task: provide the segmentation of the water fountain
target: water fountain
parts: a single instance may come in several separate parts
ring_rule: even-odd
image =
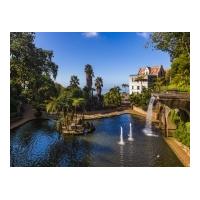
[[[152,129],[152,112],[153,106],[155,99],[155,98],[153,95],[150,99],[148,107],[146,119],[146,123],[145,127],[143,131],[145,134],[145,135],[149,136],[153,136],[157,137],[157,135],[153,134]]]
[[[119,140],[118,144],[123,145],[126,143],[123,141],[123,128],[121,127],[120,142]]]
[[[134,139],[132,135],[132,124],[130,122],[130,130],[129,134],[128,141],[134,141]]]

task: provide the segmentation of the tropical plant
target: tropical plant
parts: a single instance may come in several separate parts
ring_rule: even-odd
[[[78,88],[79,86],[79,80],[77,76],[73,75],[72,74],[70,81],[70,87],[74,88]]]
[[[98,99],[99,101],[101,97],[101,95],[103,84],[103,79],[101,77],[97,77],[95,81],[95,85]]]
[[[94,77],[94,73],[92,67],[92,65],[88,64],[86,65],[85,66],[86,80],[86,85],[91,92],[92,86],[92,78]]]
[[[59,113],[57,112],[61,111],[61,105],[58,97],[52,97],[51,100],[47,100],[46,103],[47,101],[46,108],[47,113]]]
[[[151,34],[150,38],[150,42],[154,48],[163,51],[168,52],[171,58],[171,60],[178,57],[182,54],[186,54],[189,58],[190,54],[190,32],[155,32]]]
[[[85,100],[84,98],[74,98],[72,104],[72,105],[74,108],[75,115],[76,117],[76,122],[77,120],[77,108],[80,107],[82,108],[82,112],[84,112]]]
[[[169,53],[172,62],[170,72],[169,70],[169,74],[165,75],[166,85],[176,85],[176,89],[179,90],[184,90],[185,87],[187,91],[189,91],[190,83],[190,33],[188,32],[155,32],[157,33],[152,33],[150,39],[150,44],[152,44],[153,48]]]
[[[111,88],[109,92],[104,95],[104,105],[108,107],[116,107],[121,105],[122,98],[120,92],[121,88],[120,90],[120,87],[113,87],[115,88]]]
[[[133,107],[133,105],[139,107],[140,107],[144,110],[147,110],[149,102],[151,95],[151,89],[148,89],[144,87],[145,88],[143,88],[141,93],[132,93],[129,97],[130,102]]]
[[[174,137],[178,139],[180,142],[189,147],[190,147],[190,122],[183,123],[185,122],[181,121],[178,125],[176,131],[175,129]]]
[[[177,84],[178,87],[186,87],[190,85],[190,61],[189,57],[185,54],[181,54],[181,55],[173,60],[171,67],[171,69],[172,83]]]
[[[181,116],[178,110],[179,109],[173,109],[175,110],[171,110],[170,115],[170,119],[175,123],[177,127],[174,134],[174,137],[178,139],[180,142],[189,147],[190,145],[190,122],[186,121],[183,116]]]
[[[160,92],[162,90],[162,86],[165,85],[165,77],[158,77],[155,81],[153,85],[153,90],[156,92]]]

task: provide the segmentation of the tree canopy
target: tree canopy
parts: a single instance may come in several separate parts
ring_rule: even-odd
[[[104,105],[108,107],[113,107],[120,106],[121,104],[122,98],[120,92],[121,88],[120,90],[120,87],[113,87],[115,88],[111,88],[108,93],[107,92],[104,96]]]
[[[185,55],[190,56],[190,33],[188,32],[153,32],[155,33],[151,34],[150,39],[152,46],[156,49],[169,53],[171,60],[178,57],[182,54],[187,54]]]
[[[171,67],[167,75],[169,75],[172,77],[165,77],[168,79],[167,82],[170,82],[169,85],[173,85],[178,88],[188,90],[188,89],[190,85],[190,33],[188,32],[156,32],[151,34],[150,39],[150,43],[155,49],[163,51],[169,53],[171,61]]]
[[[53,96],[53,90],[55,89],[55,85],[53,79],[55,79],[57,75],[58,66],[52,61],[53,57],[53,51],[45,50],[41,48],[37,48],[34,43],[35,33],[23,32],[11,32],[10,35],[10,62],[11,94],[11,99],[16,99],[16,91],[18,100],[20,97],[29,102],[36,103],[41,103],[45,99],[47,99]]]
[[[77,76],[73,75],[72,74],[70,81],[70,86],[74,88],[78,88],[79,86],[79,78]]]

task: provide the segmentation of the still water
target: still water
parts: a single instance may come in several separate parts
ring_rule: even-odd
[[[145,120],[130,114],[125,114],[116,117],[93,120],[93,124],[95,125],[96,129],[94,133],[84,136],[66,136],[64,137],[55,130],[55,121],[51,120],[35,120],[27,123],[16,129],[11,132],[10,151],[11,157],[10,166],[27,166],[31,167],[36,166],[97,166],[158,166],[182,166],[182,165],[176,156],[165,142],[160,134],[160,130],[153,126],[153,133],[159,137],[154,137],[146,136],[143,132],[145,125]],[[120,129],[121,125],[123,128],[123,133],[125,145],[119,145]],[[134,141],[128,141],[129,127],[130,122],[132,125],[132,129]]]

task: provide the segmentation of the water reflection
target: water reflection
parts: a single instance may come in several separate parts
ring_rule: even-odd
[[[124,146],[122,145],[120,145],[120,166],[124,166]]]
[[[145,121],[141,118],[137,118],[128,114],[111,118],[107,118],[99,120],[94,120],[93,122],[96,127],[96,131],[92,134],[85,136],[66,136],[64,137],[55,130],[55,121],[47,120],[34,120],[11,132],[11,144],[10,148],[11,156],[11,166],[182,166],[177,158],[161,137],[146,137],[142,131],[145,125]],[[118,144],[120,133],[120,126],[123,126],[123,134],[125,145],[120,145]],[[130,131],[129,123],[132,123],[134,141],[128,141],[128,135]],[[159,134],[159,130],[152,126],[154,133]],[[159,154],[159,159],[155,156]]]

